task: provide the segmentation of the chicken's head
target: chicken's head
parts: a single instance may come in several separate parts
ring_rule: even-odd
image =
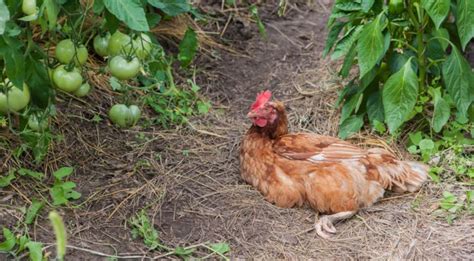
[[[252,104],[250,112],[247,115],[252,121],[254,125],[261,127],[265,127],[268,123],[273,124],[278,116],[278,114],[273,102],[270,102],[271,96],[271,92],[267,90],[267,91],[260,92],[257,96],[256,101]]]

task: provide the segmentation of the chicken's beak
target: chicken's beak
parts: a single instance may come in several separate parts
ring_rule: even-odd
[[[247,115],[248,118],[254,118],[258,116],[256,112],[252,111],[250,111]]]

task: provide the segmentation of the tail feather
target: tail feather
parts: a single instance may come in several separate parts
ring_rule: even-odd
[[[368,165],[369,178],[377,181],[386,189],[398,192],[413,192],[418,190],[426,180],[427,178],[429,167],[423,163],[412,161],[403,161],[397,160],[395,156],[387,151],[382,149],[370,149],[368,156]]]

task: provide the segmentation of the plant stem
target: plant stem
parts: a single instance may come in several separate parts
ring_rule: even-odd
[[[419,75],[419,88],[421,92],[425,89],[426,71],[426,61],[424,56],[425,48],[425,44],[423,40],[424,30],[424,21],[425,13],[423,9],[416,3],[414,4],[417,9],[418,19],[413,10],[413,5],[408,4],[408,13],[412,22],[416,29],[417,53],[418,67]]]

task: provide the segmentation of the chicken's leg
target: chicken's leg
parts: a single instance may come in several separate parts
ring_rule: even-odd
[[[327,239],[330,238],[330,235],[326,233],[330,233],[332,234],[336,233],[336,230],[333,224],[335,222],[352,217],[356,212],[357,211],[346,211],[330,215],[325,215],[320,217],[319,220],[315,221],[315,225],[316,233],[323,238]]]

